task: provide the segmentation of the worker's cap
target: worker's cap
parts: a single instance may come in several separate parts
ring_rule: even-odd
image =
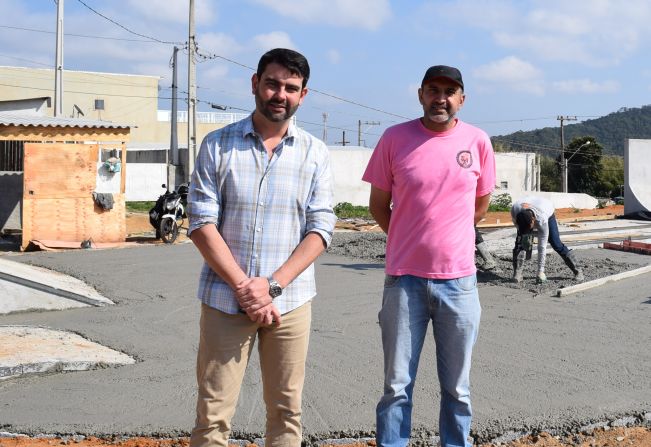
[[[456,83],[463,89],[464,87],[461,72],[456,68],[448,66],[442,65],[436,65],[428,68],[425,74],[421,83],[421,86],[425,84],[428,80],[441,77],[446,78]]]
[[[533,211],[526,209],[519,212],[516,216],[516,224],[518,228],[518,232],[521,234],[526,234],[531,233],[533,229],[532,227],[532,223],[535,219]]]

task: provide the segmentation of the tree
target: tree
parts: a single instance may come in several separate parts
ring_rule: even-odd
[[[602,169],[601,161],[603,148],[594,137],[588,136],[573,139],[566,147],[564,154],[568,164],[568,170],[567,174],[568,182],[568,192],[573,192],[586,193],[595,196],[599,195],[601,183],[600,177]]]
[[[600,197],[614,197],[622,195],[621,187],[624,183],[624,158],[617,156],[603,156],[601,160],[601,168],[599,189],[597,195]]]
[[[561,182],[559,164],[557,160],[547,156],[541,156],[540,158],[541,176],[541,191],[555,192],[561,190]]]

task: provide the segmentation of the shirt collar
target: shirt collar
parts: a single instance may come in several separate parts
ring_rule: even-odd
[[[244,138],[249,135],[254,136],[256,135],[253,125],[253,112],[247,118],[243,120],[242,134]],[[286,136],[283,139],[284,141],[292,139],[293,140],[298,134],[297,128],[294,124],[292,119],[290,121]]]

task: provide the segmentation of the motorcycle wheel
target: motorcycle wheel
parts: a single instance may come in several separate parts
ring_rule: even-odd
[[[159,230],[161,239],[166,243],[169,244],[173,243],[176,239],[179,231],[177,223],[174,219],[170,218],[163,218],[160,224]]]

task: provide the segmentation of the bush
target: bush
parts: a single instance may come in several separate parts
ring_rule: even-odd
[[[355,206],[348,202],[341,202],[334,206],[334,211],[338,218],[359,218],[372,219],[372,217],[367,206]]]
[[[491,197],[491,199],[488,210],[493,212],[498,211],[510,211],[512,204],[512,199],[509,193],[503,193],[498,195]]]
[[[148,212],[155,205],[155,201],[130,201],[125,203],[126,211],[135,212]]]

